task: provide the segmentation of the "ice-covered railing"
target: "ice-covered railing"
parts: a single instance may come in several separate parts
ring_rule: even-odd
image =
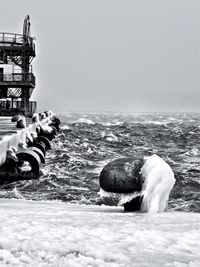
[[[11,114],[14,110],[15,111],[17,115],[17,113],[21,113],[23,110],[23,102],[21,101],[15,100],[11,99],[13,100],[0,100],[0,111],[6,110],[8,111],[10,110]],[[27,108],[27,111],[33,114],[36,110],[37,106],[37,102],[35,101],[29,101],[29,104]],[[10,96],[12,96],[12,92],[10,92]]]
[[[21,34],[8,33],[0,32],[0,44],[7,45],[23,45],[27,44],[31,46],[33,45],[33,37],[28,37]]]
[[[10,74],[6,74],[0,75],[0,82],[32,82],[35,86],[35,75],[34,77],[33,73],[12,73]]]

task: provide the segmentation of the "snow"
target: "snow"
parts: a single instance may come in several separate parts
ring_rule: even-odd
[[[168,212],[156,214],[140,213],[128,213],[124,212],[122,207],[95,206],[75,205],[58,202],[37,202],[22,200],[12,200],[0,199],[0,266],[21,266],[53,267],[100,266],[104,267],[131,266],[171,266],[180,267],[187,266],[194,267],[200,266],[200,214],[179,212]]]

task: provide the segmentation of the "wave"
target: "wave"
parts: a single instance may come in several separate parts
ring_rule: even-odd
[[[98,197],[99,187],[99,183],[98,179],[100,171],[108,162],[121,157],[133,157],[138,158],[142,155],[148,155],[149,151],[153,152],[165,160],[171,167],[175,174],[176,182],[169,199],[169,207],[176,210],[193,211],[200,211],[200,185],[198,181],[199,177],[200,156],[199,158],[200,144],[199,132],[200,118],[192,114],[185,116],[183,114],[171,115],[136,114],[136,115],[124,114],[80,114],[62,114],[60,118],[62,122],[62,126],[61,130],[52,143],[52,150],[46,154],[46,163],[42,168],[42,174],[39,180],[21,181],[0,187],[0,198],[17,198],[17,194],[14,193],[14,188],[24,199],[45,200],[61,200],[67,202],[93,204],[99,205],[104,203]]]

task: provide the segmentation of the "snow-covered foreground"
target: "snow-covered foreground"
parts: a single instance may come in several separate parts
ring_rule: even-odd
[[[24,266],[45,267],[50,266],[55,267],[98,266],[129,266],[175,266],[179,267],[188,266],[200,266],[200,214],[179,212],[171,212],[156,214],[125,213],[121,207],[89,206],[75,205],[57,202],[37,202],[21,200],[12,200],[0,199],[0,266]]]

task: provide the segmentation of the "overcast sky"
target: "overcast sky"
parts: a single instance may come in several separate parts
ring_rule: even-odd
[[[199,35],[198,0],[51,0],[36,0],[32,1],[22,0],[1,0],[0,32],[22,33],[24,17],[29,14],[31,19],[31,34],[36,37],[36,51],[37,55],[33,62],[34,71],[37,79],[37,84],[32,99],[38,101],[38,111],[50,109],[56,112],[87,111],[141,112],[156,111],[200,111],[199,64]]]

